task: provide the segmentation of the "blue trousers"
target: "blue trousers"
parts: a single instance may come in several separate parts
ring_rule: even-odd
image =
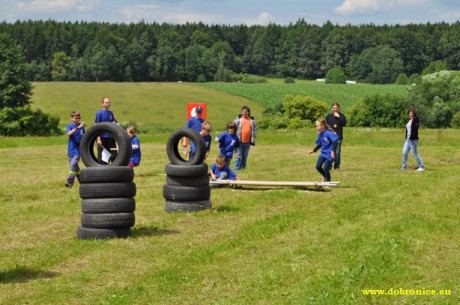
[[[332,161],[320,156],[317,161],[316,166],[317,171],[323,176],[325,182],[331,181],[330,168],[331,170]]]
[[[406,139],[406,140],[403,147],[402,154],[403,155],[402,162],[402,168],[405,169],[407,168],[407,163],[408,155],[409,151],[412,151],[412,153],[418,164],[419,169],[420,168],[424,168],[424,165],[422,160],[418,154],[417,149],[418,144],[418,140],[412,140]]]
[[[250,143],[240,143],[240,145],[237,151],[238,154],[235,160],[235,170],[245,169],[250,148]]]

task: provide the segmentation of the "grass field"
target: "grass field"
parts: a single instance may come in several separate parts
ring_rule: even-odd
[[[426,172],[400,171],[403,130],[346,128],[342,170],[332,173],[333,180],[341,182],[340,186],[323,191],[313,189],[244,187],[240,189],[218,189],[212,191],[213,210],[196,213],[165,213],[162,187],[165,182],[164,168],[167,161],[165,144],[168,133],[140,136],[143,159],[136,171],[136,224],[131,238],[105,241],[81,241],[76,238],[76,229],[80,222],[81,204],[77,187],[69,190],[63,187],[67,174],[66,138],[1,138],[0,159],[0,304],[335,304],[460,304],[459,264],[460,208],[458,204],[460,176],[460,134],[455,130],[421,130],[419,151],[427,167]],[[313,146],[316,131],[310,129],[298,131],[260,131],[257,146],[251,149],[247,170],[240,172],[240,178],[255,180],[317,181],[319,177],[314,168],[317,155],[310,156],[305,152]],[[364,295],[364,289],[403,290],[402,295]],[[429,291],[446,291],[449,295],[410,295],[410,290]],[[211,157],[216,155],[216,146],[212,147]],[[414,159],[410,156],[410,167],[414,169]],[[116,98],[114,108],[121,107]]]
[[[292,95],[311,96],[330,105],[335,102],[339,102],[343,111],[346,113],[347,108],[357,102],[361,97],[372,94],[384,92],[394,93],[403,95],[407,93],[408,86],[403,85],[383,85],[361,84],[326,84],[322,82],[300,80],[296,80],[296,84],[285,84],[284,80],[276,79],[269,79],[268,83],[256,84],[234,83],[205,83],[201,85],[207,88],[211,88],[230,93],[259,103],[265,106],[283,102],[286,95]]]
[[[213,210],[196,213],[165,213],[162,187],[165,182],[166,142],[170,131],[185,124],[186,103],[203,102],[208,104],[208,118],[214,125],[213,136],[221,131],[226,122],[233,119],[243,104],[249,105],[255,117],[260,117],[264,106],[290,94],[312,95],[328,103],[339,100],[346,110],[361,95],[376,91],[405,92],[405,86],[327,85],[301,81],[286,86],[281,80],[270,80],[270,85],[161,83],[34,83],[34,107],[59,115],[62,128],[68,123],[70,110],[79,109],[85,121],[92,122],[102,96],[110,95],[117,120],[136,122],[146,133],[140,134],[143,157],[140,167],[136,168],[136,224],[131,238],[105,241],[81,241],[76,238],[76,229],[80,223],[81,205],[77,186],[70,190],[63,187],[67,174],[66,137],[0,138],[0,304],[332,304],[460,304],[459,264],[460,208],[458,204],[460,176],[459,134],[457,130],[421,130],[419,151],[427,167],[426,172],[414,172],[416,162],[409,156],[411,170],[399,171],[404,131],[393,129],[362,129],[346,128],[341,172],[332,172],[332,180],[341,182],[340,186],[329,189],[243,187],[239,189],[217,189],[212,191]],[[259,131],[257,145],[251,149],[248,168],[238,174],[242,180],[320,181],[314,167],[318,155],[308,156],[307,151],[314,146],[316,131],[312,129],[295,131]],[[218,153],[213,143],[211,162]],[[368,295],[395,292],[399,295]],[[438,295],[425,295],[435,289]]]

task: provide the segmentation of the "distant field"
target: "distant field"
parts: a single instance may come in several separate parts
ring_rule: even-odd
[[[187,103],[203,102],[207,104],[208,110],[208,120],[212,122],[215,129],[222,130],[227,122],[234,119],[243,104],[251,107],[252,114],[256,117],[260,117],[263,110],[267,105],[282,101],[286,95],[310,95],[329,104],[336,101],[340,102],[345,113],[348,107],[364,95],[380,92],[392,92],[402,94],[406,92],[408,86],[390,85],[368,85],[364,84],[348,85],[331,85],[310,81],[299,81],[295,84],[284,84],[282,80],[276,79],[271,79],[265,84],[221,83],[116,83],[104,82],[100,83],[70,82],[35,82],[32,97],[33,107],[40,108],[45,112],[57,114],[61,120],[60,124],[62,128],[69,122],[69,115],[72,110],[80,110],[83,120],[92,125],[95,114],[100,107],[100,101],[103,96],[109,96],[112,101],[112,109],[118,121],[123,122],[128,121],[137,123],[142,130],[148,133],[168,132],[184,125],[186,116]]]
[[[334,102],[339,102],[343,110],[345,111],[360,98],[367,95],[382,92],[387,92],[400,94],[404,95],[407,91],[408,86],[396,85],[346,84],[342,85],[326,84],[324,82],[308,81],[301,81],[297,80],[295,84],[284,84],[284,81],[278,80],[271,80],[267,83],[261,84],[229,83],[204,83],[202,86],[215,89],[233,94],[261,104],[265,106],[283,101],[286,95],[299,95],[312,96],[330,105]]]
[[[208,108],[207,119],[212,122],[214,127],[220,129],[225,128],[225,124],[239,114],[242,105],[250,106],[254,115],[259,116],[263,108],[261,104],[224,92],[211,89],[191,83],[117,83],[103,82],[99,83],[73,82],[35,82],[32,97],[33,107],[40,108],[45,112],[57,114],[61,120],[60,125],[63,127],[70,122],[70,111],[79,110],[82,114],[82,120],[90,124],[94,122],[95,113],[100,109],[102,96],[110,96],[112,103],[112,109],[118,121],[122,123],[126,121],[135,122],[144,130],[150,133],[155,133],[174,130],[185,125],[186,119],[187,103],[206,103]]]

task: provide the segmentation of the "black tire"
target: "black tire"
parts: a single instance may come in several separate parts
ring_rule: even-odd
[[[88,214],[116,213],[131,213],[135,211],[135,198],[102,198],[98,199],[82,199],[82,212]]]
[[[81,158],[86,167],[111,166],[127,166],[129,163],[132,151],[131,141],[126,131],[122,127],[117,125],[118,124],[103,122],[105,123],[99,123],[89,128],[82,137],[80,144],[80,152]],[[98,136],[104,133],[108,133],[112,135],[118,145],[118,151],[117,156],[112,163],[107,164],[99,162],[94,152],[94,146]]]
[[[198,165],[203,163],[206,153],[206,146],[203,138],[198,131],[190,128],[182,128],[173,132],[169,138],[166,146],[167,152],[168,157],[171,163],[177,165]],[[180,140],[185,137],[195,144],[195,154],[190,160],[185,160],[181,155],[179,148]]]
[[[210,185],[204,186],[191,187],[185,186],[176,186],[164,184],[163,189],[163,196],[166,200],[177,201],[193,201],[208,200],[210,197]]]
[[[131,229],[129,228],[113,229],[103,229],[87,228],[80,226],[77,229],[77,238],[83,240],[94,239],[98,239],[98,240],[102,239],[119,238],[126,238],[132,235],[131,233]]]
[[[136,186],[134,182],[120,182],[116,183],[94,183],[80,184],[80,196],[82,199],[101,198],[130,198],[136,196]]]
[[[205,175],[194,177],[187,177],[173,176],[167,175],[166,178],[166,182],[168,185],[181,186],[193,186],[191,187],[198,186],[204,186],[209,185],[209,177],[207,174]]]
[[[109,229],[113,229],[128,228],[134,226],[135,222],[135,217],[134,213],[106,213],[104,214],[82,214],[81,219],[81,223],[82,227],[89,228]]]
[[[134,178],[134,170],[127,166],[102,166],[100,167],[90,167],[82,169],[80,173],[80,183],[100,183],[123,182],[132,182]]]
[[[212,204],[210,199],[206,200],[198,201],[189,201],[191,202],[183,201],[175,201],[165,200],[165,211],[168,212],[175,212],[180,211],[191,212],[204,210],[212,208]]]
[[[167,164],[166,167],[166,174],[171,176],[186,177],[192,177],[203,176],[208,174],[208,166],[206,163],[202,163],[198,165],[181,165]]]

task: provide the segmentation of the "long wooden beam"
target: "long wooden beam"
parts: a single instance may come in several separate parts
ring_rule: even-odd
[[[244,185],[267,186],[314,186],[318,187],[325,186],[337,186],[341,182],[308,182],[274,181],[266,181],[246,180],[218,180],[214,181],[210,181],[210,185]]]

